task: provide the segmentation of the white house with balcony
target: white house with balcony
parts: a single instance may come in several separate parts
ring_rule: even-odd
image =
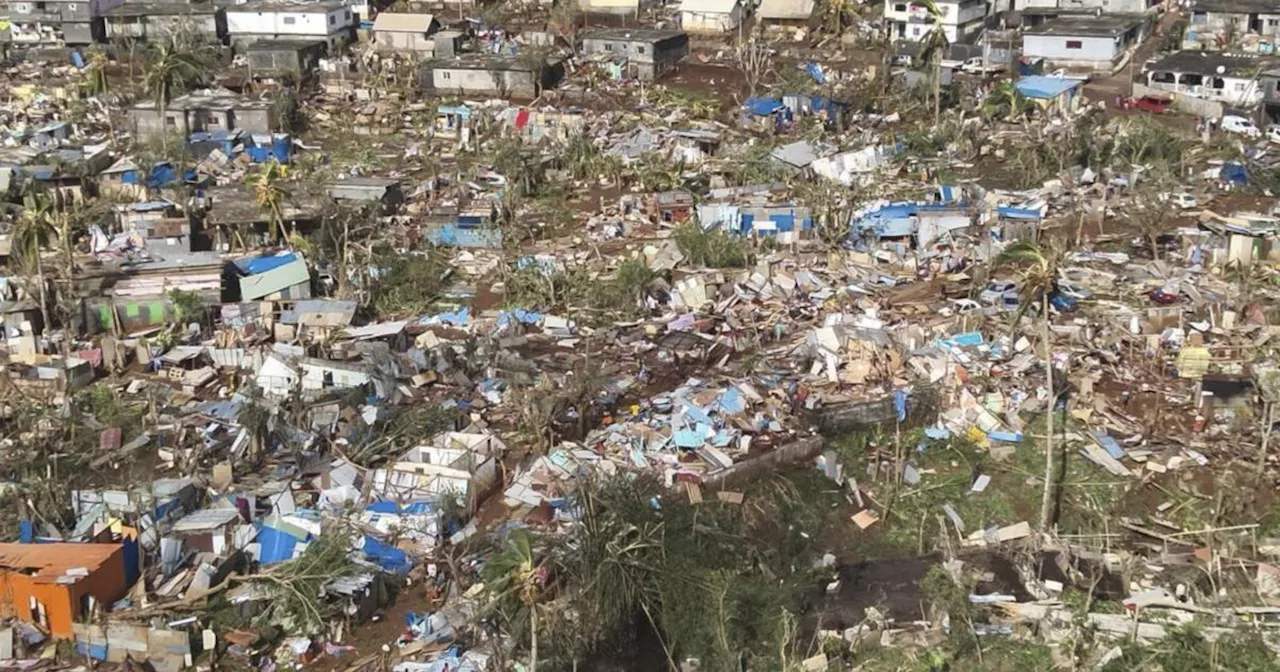
[[[1146,83],[1150,87],[1169,92],[1222,103],[1234,107],[1249,108],[1263,101],[1265,92],[1259,76],[1280,64],[1277,59],[1238,54],[1230,55],[1218,52],[1182,51],[1168,55],[1145,68]]]
[[[226,11],[226,28],[229,38],[236,47],[241,48],[258,41],[267,40],[286,40],[325,41],[330,51],[335,50],[354,36],[355,17],[351,6],[336,2],[330,2],[286,4],[259,2],[252,2],[246,4],[229,6]]]
[[[980,31],[987,12],[987,0],[940,0],[936,5],[941,14],[939,18],[942,29],[949,43],[962,43]],[[890,28],[892,38],[901,41],[919,42],[924,40],[932,28],[933,23],[925,6],[905,0],[885,0],[884,17]]]

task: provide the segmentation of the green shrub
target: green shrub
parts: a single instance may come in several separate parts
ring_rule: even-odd
[[[751,260],[751,250],[749,242],[743,237],[721,230],[705,231],[698,223],[690,221],[680,225],[674,231],[675,242],[690,264],[711,268],[742,268],[748,266]]]

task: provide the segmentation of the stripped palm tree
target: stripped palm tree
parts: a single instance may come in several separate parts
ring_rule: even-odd
[[[103,95],[109,92],[109,80],[107,74],[107,69],[109,65],[109,60],[105,51],[101,46],[95,45],[89,51],[86,70],[88,81],[87,85],[91,95]]]
[[[996,266],[1015,270],[1020,280],[1021,304],[1014,318],[1014,327],[1031,307],[1038,304],[1043,322],[1042,339],[1044,343],[1044,360],[1049,401],[1045,447],[1045,462],[1044,487],[1040,519],[1040,528],[1047,531],[1054,519],[1053,508],[1054,458],[1053,446],[1054,428],[1054,415],[1057,398],[1054,390],[1051,333],[1050,299],[1057,286],[1058,270],[1058,253],[1054,250],[1041,248],[1033,243],[1020,241],[1009,246],[997,257]]]
[[[263,169],[252,175],[246,177],[246,182],[253,194],[254,200],[267,218],[270,230],[274,231],[274,236],[289,245],[288,237],[284,229],[284,204],[288,193],[280,184],[284,168],[276,161],[272,159]]]
[[[15,226],[13,238],[13,252],[20,264],[35,275],[39,305],[44,330],[51,328],[47,287],[41,253],[44,247],[52,240],[57,237],[58,233],[53,221],[54,203],[48,193],[40,190],[34,186],[35,182],[29,181],[23,195],[24,209]]]
[[[912,0],[912,4],[924,8],[930,28],[920,42],[919,61],[931,63],[932,69],[932,81],[934,104],[934,124],[938,123],[940,116],[941,74],[941,61],[949,45],[944,29],[942,21],[944,13],[934,0]]]
[[[86,71],[88,78],[87,86],[91,95],[103,97],[100,102],[107,121],[110,143],[115,144],[115,138],[112,107],[105,98],[110,91],[110,84],[107,72],[110,62],[106,52],[101,46],[96,45],[90,49]]]
[[[527,627],[530,637],[530,655],[529,672],[536,672],[538,661],[538,607],[547,578],[548,569],[535,559],[531,537],[525,529],[516,529],[511,532],[502,551],[490,560],[485,567],[485,584],[490,593],[493,604],[500,609],[504,609],[507,622],[515,625],[520,629]]]
[[[201,49],[183,48],[171,40],[153,43],[150,49],[150,66],[143,80],[146,87],[155,101],[162,128],[167,133],[167,116],[168,106],[177,92],[203,80],[209,72],[209,63]],[[167,150],[167,134],[163,140]]]

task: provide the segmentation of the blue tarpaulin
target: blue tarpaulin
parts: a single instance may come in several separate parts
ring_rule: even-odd
[[[824,85],[827,84],[827,79],[820,64],[812,62],[806,65],[806,70],[811,77],[820,85]]]
[[[259,561],[262,565],[276,564],[293,559],[297,544],[299,540],[290,533],[270,527],[263,526],[259,531],[256,541],[260,544]]]
[[[894,404],[898,423],[906,420],[907,414],[908,391],[902,389],[894,390]]]
[[[455,311],[440,313],[436,315],[423,317],[419,323],[425,325],[434,324],[446,324],[454,326],[463,326],[469,323],[469,307],[464,306]]]
[[[501,230],[482,225],[477,226],[460,221],[456,223],[445,223],[427,230],[427,240],[436,246],[466,248],[481,248],[496,249],[502,247],[502,235]]]
[[[178,182],[178,173],[175,167],[169,163],[161,163],[155,165],[151,170],[147,183],[148,188],[156,189],[175,184]]]
[[[756,116],[767,116],[771,115],[784,107],[783,102],[771,98],[756,97],[752,98],[748,98],[743,107]]]
[[[1113,458],[1118,459],[1122,459],[1126,454],[1124,450],[1114,438],[1102,432],[1095,432],[1094,435],[1100,446]]]
[[[1044,208],[1026,208],[1010,206],[997,206],[997,213],[999,217],[1006,219],[1031,220],[1041,220],[1044,216]]]
[[[512,319],[527,325],[537,325],[543,318],[543,314],[536,312],[518,308],[516,310],[503,312],[499,317],[496,324],[497,328],[503,328],[511,324]]]
[[[366,556],[384,570],[398,574],[407,574],[412,567],[412,562],[404,551],[384,543],[373,537],[365,535],[362,551]]]
[[[293,262],[298,258],[296,253],[288,253],[284,254],[258,257],[240,260],[235,262],[238,267],[249,275],[256,275],[267,272],[286,265]]]
[[[1219,176],[1222,181],[1232,184],[1245,185],[1248,181],[1248,172],[1245,166],[1239,163],[1225,163],[1221,170]]]

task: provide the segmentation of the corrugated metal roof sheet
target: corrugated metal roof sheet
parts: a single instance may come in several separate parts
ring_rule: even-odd
[[[306,263],[299,258],[291,262],[268,271],[240,278],[242,300],[253,301],[296,285],[308,282],[310,278]]]
[[[233,508],[224,509],[203,509],[192,513],[178,520],[172,528],[174,532],[195,532],[215,530],[225,526],[238,518],[239,512]]]
[[[297,324],[310,327],[327,328],[345,327],[352,322],[357,306],[355,301],[315,300],[305,300],[297,302],[294,309]]]

